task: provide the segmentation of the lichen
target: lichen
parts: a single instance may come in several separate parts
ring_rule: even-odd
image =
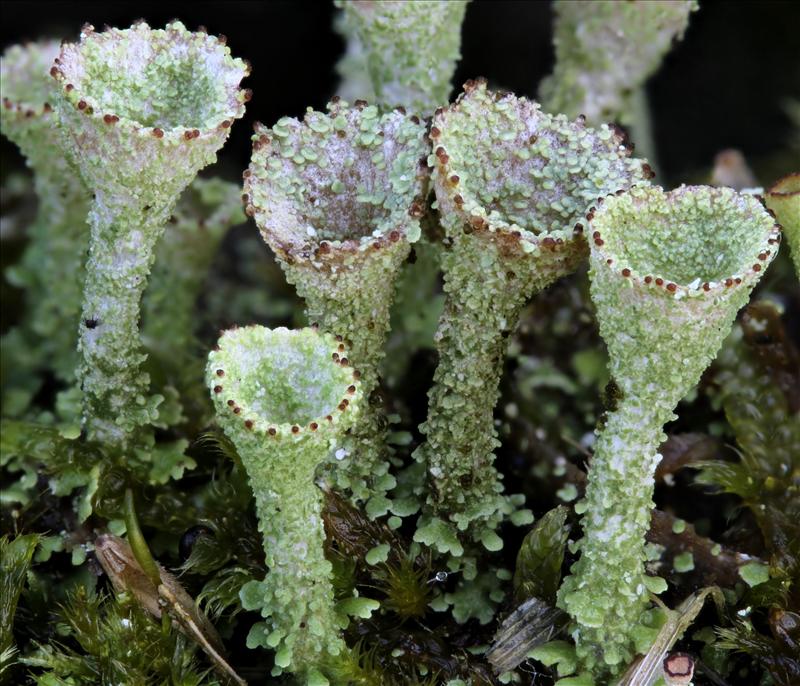
[[[778,180],[766,193],[766,202],[769,209],[774,212],[787,238],[792,258],[794,262],[796,273],[800,279],[800,173],[792,173]]]
[[[22,260],[8,273],[13,284],[26,290],[26,313],[18,334],[23,338],[27,356],[30,361],[29,374],[37,369],[49,368],[64,382],[74,382],[77,355],[75,349],[75,323],[79,315],[84,268],[83,264],[89,235],[86,219],[89,196],[79,178],[69,166],[55,124],[55,88],[48,72],[60,48],[56,40],[9,47],[0,59],[3,101],[0,118],[3,134],[18,145],[33,173],[38,205],[36,220],[28,228],[29,243]],[[53,283],[59,284],[58,290],[51,287]]]
[[[517,507],[505,495],[492,459],[497,442],[492,417],[508,339],[515,329],[521,308],[531,296],[574,269],[585,258],[584,213],[599,196],[625,189],[634,183],[647,183],[648,165],[629,157],[619,135],[607,125],[595,130],[561,116],[553,117],[542,112],[537,104],[516,96],[491,93],[483,81],[469,82],[454,106],[436,112],[430,132],[434,152],[429,159],[439,212],[448,241],[442,256],[446,301],[435,340],[440,359],[429,396],[428,418],[421,428],[428,438],[414,456],[426,465],[429,490],[419,534],[442,551],[461,554],[433,530],[443,521],[491,549],[499,548],[493,529]]]
[[[308,320],[344,337],[351,346],[351,360],[361,372],[365,396],[369,398],[378,387],[378,365],[382,360],[397,272],[420,234],[419,219],[427,186],[427,172],[423,163],[427,142],[424,126],[416,116],[394,111],[381,115],[376,107],[359,102],[353,108],[336,99],[325,114],[309,110],[302,121],[283,117],[272,129],[257,125],[251,165],[245,176],[246,213],[254,217],[264,238],[276,255],[289,280],[305,300]],[[388,505],[384,493],[395,484],[386,463],[385,420],[379,401],[373,396],[347,447],[348,458],[337,465],[334,477],[339,486],[350,490],[356,500],[367,501],[374,497],[373,512],[382,515]]]
[[[460,55],[461,25],[467,6],[467,0],[449,0],[445,2],[432,2],[416,0],[384,0],[377,2],[366,0],[337,0],[336,5],[342,9],[344,33],[354,36],[358,42],[350,57],[351,62],[342,64],[342,75],[360,74],[361,65],[366,66],[377,101],[391,107],[400,105],[422,114],[430,113],[435,107],[447,103],[452,86],[451,79]],[[361,98],[366,93],[356,93]]]
[[[539,93],[545,111],[576,117],[582,113],[593,126],[612,119],[628,125],[633,121],[634,99],[638,90],[657,69],[663,57],[673,44],[681,39],[688,25],[690,14],[698,8],[697,0],[637,0],[630,2],[615,0],[594,0],[590,2],[574,2],[567,0],[556,0],[554,6],[556,15],[554,33],[556,62],[553,74],[542,82]]]
[[[661,427],[674,416],[675,405],[693,387],[718,350],[735,317],[778,250],[779,230],[756,198],[722,188],[682,187],[667,194],[658,187],[635,187],[623,195],[609,197],[590,215],[591,267],[591,296],[596,308],[601,334],[608,345],[610,374],[622,394],[617,408],[609,414],[596,442],[585,499],[580,505],[584,535],[577,545],[581,555],[559,592],[559,605],[573,617],[573,633],[582,665],[597,671],[618,672],[634,655],[635,635],[649,601],[644,570],[644,537],[649,525],[655,469],[661,457],[656,451],[665,438]]]
[[[254,625],[247,640],[250,646],[262,645],[277,648],[273,676],[285,669],[299,673],[311,680],[326,660],[347,650],[338,630],[346,623],[336,612],[331,580],[332,566],[324,557],[325,534],[321,514],[323,496],[314,479],[316,470],[355,420],[362,396],[358,371],[348,364],[341,340],[313,329],[293,331],[255,326],[225,332],[219,340],[219,347],[209,355],[206,377],[220,424],[237,449],[247,471],[254,494],[269,572],[264,581],[247,583],[240,593],[244,608],[261,611],[267,622]]]
[[[241,60],[232,58],[222,42],[204,33],[191,33],[178,21],[161,30],[154,30],[143,21],[126,30],[110,29],[100,33],[85,25],[79,44],[65,44],[50,73],[59,84],[57,110],[64,141],[94,199],[89,216],[91,233],[84,291],[79,347],[82,359],[78,375],[84,395],[84,424],[91,438],[114,445],[126,445],[139,427],[157,421],[161,396],[149,394],[149,378],[141,367],[143,360],[138,329],[140,301],[154,257],[154,249],[181,191],[191,182],[198,170],[215,160],[217,150],[226,142],[233,120],[242,116],[247,95],[238,85],[249,69]]]

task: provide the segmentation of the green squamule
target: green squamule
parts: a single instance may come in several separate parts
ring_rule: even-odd
[[[645,534],[649,526],[658,446],[664,441],[663,425],[673,418],[676,403],[691,389],[719,349],[739,310],[777,252],[780,236],[778,228],[757,199],[725,188],[681,187],[667,194],[659,187],[635,188],[620,196],[606,198],[591,220],[591,292],[602,335],[609,349],[611,377],[620,397],[599,434],[590,467],[586,497],[580,505],[584,535],[578,545],[581,555],[559,591],[559,605],[571,614],[578,655],[584,666],[597,672],[616,672],[647,646],[641,644],[641,615],[648,605],[648,589],[652,584],[644,573]]]

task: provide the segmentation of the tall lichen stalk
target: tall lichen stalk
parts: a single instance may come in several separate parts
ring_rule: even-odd
[[[340,30],[348,40],[348,57],[337,66],[343,81],[342,86],[357,97],[367,97],[367,93],[357,91],[366,85],[364,75],[368,75],[376,100],[389,107],[403,106],[419,114],[428,114],[436,107],[447,103],[452,86],[452,75],[460,55],[461,27],[468,0],[449,0],[445,2],[430,2],[418,0],[383,0],[379,2],[359,0],[336,0],[336,4],[342,11]]]
[[[632,136],[638,150],[652,161],[655,157],[647,95],[644,88],[647,79],[656,72],[663,58],[673,45],[681,39],[688,26],[690,14],[698,8],[697,0],[594,0],[587,2],[556,0],[553,5],[555,14],[554,37],[556,61],[553,73],[542,82],[539,89],[539,98],[545,111],[576,117],[582,113],[591,126],[611,121],[632,127]]]
[[[442,258],[446,295],[445,308],[435,337],[439,360],[429,398],[428,420],[420,427],[428,439],[415,455],[427,468],[429,493],[418,536],[429,542],[443,520],[495,550],[501,543],[493,530],[514,508],[505,496],[492,458],[497,441],[492,418],[509,337],[516,327],[521,308],[532,295],[574,270],[585,256],[584,214],[599,195],[624,189],[637,182],[646,184],[647,165],[630,158],[618,134],[606,127],[594,131],[582,123],[544,114],[533,101],[490,92],[483,81],[467,82],[464,94],[450,107],[436,112],[431,128],[433,180],[440,217],[447,236]]]
[[[308,111],[303,121],[283,117],[272,129],[257,126],[251,164],[245,175],[246,212],[255,218],[263,236],[277,256],[289,280],[305,301],[308,320],[344,337],[350,347],[349,359],[361,371],[365,398],[372,397],[359,424],[354,428],[344,461],[338,463],[332,478],[361,502],[373,499],[372,514],[383,514],[389,505],[384,493],[395,484],[388,470],[384,414],[376,393],[398,270],[421,233],[419,224],[428,177],[424,161],[427,144],[424,126],[418,117],[395,110],[381,115],[377,108],[359,100],[352,108],[342,101],[334,101],[326,113]]]
[[[235,119],[243,115],[246,95],[238,85],[249,70],[241,60],[233,59],[223,43],[203,33],[190,33],[179,21],[154,31],[142,21],[130,29],[95,33],[91,26],[84,27],[79,44],[65,44],[50,74],[58,81],[58,116],[65,143],[94,199],[89,213],[90,239],[80,330],[79,349],[82,359],[78,374],[84,398],[84,424],[90,438],[112,446],[127,446],[139,428],[157,420],[161,396],[151,395],[138,331],[140,302],[154,258],[154,250],[180,193],[201,168],[214,161]]]
[[[579,659],[596,674],[615,673],[648,645],[642,643],[641,616],[649,604],[648,588],[653,586],[644,573],[644,536],[649,526],[658,446],[666,439],[661,427],[674,416],[674,407],[699,379],[727,334],[738,310],[748,301],[749,294],[777,252],[780,230],[755,198],[724,189],[684,186],[668,194],[657,187],[637,189],[605,200],[589,222],[591,249],[591,292],[603,337],[609,348],[611,377],[618,391],[616,407],[612,407],[598,436],[590,468],[586,498],[580,505],[584,535],[578,545],[581,555],[559,592],[559,604],[572,615]]]
[[[55,87],[48,73],[60,47],[55,40],[10,47],[0,60],[3,104],[0,113],[3,134],[18,145],[33,173],[38,205],[36,218],[28,232],[28,245],[22,260],[7,273],[13,285],[26,289],[26,311],[20,333],[23,339],[24,354],[31,362],[31,375],[35,369],[50,368],[61,381],[73,382],[77,360],[74,329],[80,309],[85,254],[89,232],[86,223],[89,195],[78,176],[70,167],[55,124]]]

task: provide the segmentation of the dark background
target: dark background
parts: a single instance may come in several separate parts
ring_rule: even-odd
[[[786,153],[792,126],[783,106],[790,96],[800,100],[800,58],[797,29],[800,24],[800,4],[787,1],[728,2],[701,0],[701,9],[693,15],[685,40],[668,55],[662,69],[648,84],[660,161],[667,185],[702,180],[718,151],[731,146],[742,150],[765,184],[800,165]],[[125,27],[142,17],[154,26],[163,26],[169,19],[181,18],[190,29],[204,24],[212,34],[225,34],[233,54],[250,60],[254,72],[246,83],[255,92],[244,121],[234,126],[231,140],[222,152],[227,177],[248,164],[250,126],[256,119],[270,125],[282,115],[301,116],[308,105],[322,109],[338,82],[333,68],[344,47],[342,41],[330,28],[335,10],[330,2],[260,0],[251,2],[2,2],[1,46],[46,35],[75,39],[82,23]],[[519,94],[533,96],[541,78],[550,72],[553,59],[550,3],[541,1],[475,0],[468,7],[463,34],[463,55],[454,83],[480,75]],[[9,143],[3,141],[3,160],[14,160]]]

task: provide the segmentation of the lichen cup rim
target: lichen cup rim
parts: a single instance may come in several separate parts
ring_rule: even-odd
[[[792,172],[777,180],[767,191],[767,195],[781,199],[788,198],[800,195],[800,172]]]
[[[222,332],[217,345],[209,356],[207,374],[208,380],[213,380],[212,393],[224,399],[225,403],[218,406],[239,419],[246,430],[276,440],[283,437],[298,438],[315,434],[321,436],[341,431],[345,413],[350,412],[351,400],[358,395],[361,372],[351,367],[346,356],[347,348],[341,337],[321,332],[317,325],[298,330],[279,327],[272,329],[256,325],[246,327],[235,327]],[[241,381],[230,375],[230,371],[221,360],[222,349],[227,339],[245,334],[251,330],[268,338],[289,339],[312,332],[322,341],[330,339],[330,354],[319,361],[329,367],[332,378],[337,374],[342,379],[342,391],[338,401],[315,417],[303,422],[272,421],[236,400],[240,397]],[[269,348],[266,344],[262,350],[265,355]]]
[[[254,131],[251,164],[243,174],[245,213],[255,219],[264,238],[274,250],[279,251],[290,261],[311,259],[322,264],[338,263],[346,256],[384,249],[389,245],[405,239],[413,242],[407,235],[408,219],[419,220],[424,214],[428,172],[421,160],[414,172],[419,192],[415,193],[407,207],[390,210],[385,218],[370,227],[371,231],[356,238],[313,238],[300,232],[300,221],[297,222],[297,230],[292,229],[293,237],[288,240],[281,240],[262,218],[266,210],[254,202],[254,184],[258,182],[254,172],[257,165],[262,167],[266,165],[273,151],[271,129],[258,121],[254,126]],[[309,109],[302,119],[287,117],[281,118],[293,122],[298,128],[309,129],[310,118],[321,114],[333,120],[344,111],[355,112],[359,117],[367,108],[378,111],[378,118],[393,116],[407,118],[416,125],[423,126],[422,120],[415,114],[408,114],[403,106],[384,110],[361,99],[355,100],[352,106],[338,96],[333,96],[328,104],[327,113]],[[348,130],[352,123],[348,121]]]
[[[25,53],[34,48],[44,56],[46,62],[50,63],[60,53],[61,45],[59,40],[45,38],[40,40],[10,45],[4,51],[0,60],[0,81],[3,87],[2,100],[2,108],[7,111],[13,111],[27,119],[37,118],[52,112],[53,108],[52,104],[46,96],[41,102],[36,102],[23,98],[18,98],[13,90],[18,84],[12,72],[14,66],[11,62],[14,58],[16,53]],[[47,84],[48,74],[48,68],[47,65],[39,76],[43,85]],[[31,81],[24,81],[25,91],[31,93]],[[37,78],[35,74],[30,74],[31,79]],[[8,92],[10,86],[12,89],[10,98]],[[52,52],[52,59],[47,53]],[[41,95],[46,95],[43,89]]]
[[[109,28],[98,33],[90,23],[82,27],[79,41],[74,43],[64,42],[49,73],[62,87],[67,101],[88,116],[107,125],[114,125],[134,135],[154,138],[168,142],[188,141],[199,138],[210,138],[215,130],[230,128],[234,120],[243,117],[246,102],[250,100],[250,90],[239,88],[240,81],[250,75],[250,64],[244,60],[232,57],[224,39],[211,36],[204,31],[190,32],[181,21],[175,20],[167,23],[163,29],[152,29],[146,21],[140,20],[127,29]],[[103,108],[96,97],[86,92],[81,81],[81,49],[87,40],[105,42],[124,39],[132,32],[145,30],[156,36],[169,38],[163,43],[166,47],[177,38],[183,39],[183,45],[190,46],[193,40],[202,43],[220,57],[220,64],[239,77],[231,80],[235,87],[225,89],[225,100],[220,100],[222,107],[212,120],[201,127],[194,123],[187,125],[154,126],[143,124],[135,118]],[[71,60],[75,60],[77,72],[73,74],[70,70]]]
[[[650,292],[678,299],[685,297],[712,297],[733,288],[746,287],[756,274],[768,266],[777,253],[781,237],[780,226],[767,213],[759,199],[754,196],[740,193],[725,187],[695,186],[682,185],[666,193],[660,186],[636,187],[619,195],[611,194],[598,202],[598,206],[589,216],[589,239],[592,245],[593,258],[596,263],[604,263],[612,272],[638,290],[646,289]],[[709,198],[739,203],[740,210],[751,214],[753,223],[759,222],[763,224],[762,232],[752,237],[751,249],[735,257],[738,270],[727,269],[715,278],[696,277],[686,283],[687,279],[674,279],[654,270],[640,271],[630,259],[614,250],[614,237],[609,241],[609,230],[613,235],[614,227],[605,226],[606,220],[617,204],[631,201],[639,204],[643,212],[653,211],[646,206],[647,196],[657,195],[671,205],[685,196],[703,193]],[[641,221],[641,213],[630,213],[633,221]],[[671,216],[665,216],[662,221],[675,221]],[[629,231],[624,238],[632,237]]]
[[[439,176],[446,181],[437,185],[446,192],[456,214],[471,228],[470,232],[495,234],[494,240],[504,240],[512,250],[518,242],[526,252],[543,247],[555,251],[569,250],[575,243],[583,245],[584,224],[582,216],[578,215],[562,229],[545,228],[538,233],[515,223],[493,219],[468,184],[461,184],[458,169],[454,169],[446,148],[439,139],[445,129],[444,122],[451,116],[458,116],[461,103],[478,92],[486,91],[496,103],[505,99],[512,100],[524,109],[529,116],[552,116],[543,112],[537,102],[510,92],[490,90],[484,76],[464,82],[462,92],[450,106],[438,108],[434,113],[430,135],[433,148],[433,155]],[[631,157],[633,150],[627,144],[627,136],[615,125],[607,125],[618,148],[625,157]],[[652,177],[652,170],[644,160],[641,167],[645,175]],[[585,127],[584,119],[580,117],[569,123],[577,127]],[[590,213],[594,208],[590,202],[585,209]],[[531,247],[526,251],[525,243]]]

